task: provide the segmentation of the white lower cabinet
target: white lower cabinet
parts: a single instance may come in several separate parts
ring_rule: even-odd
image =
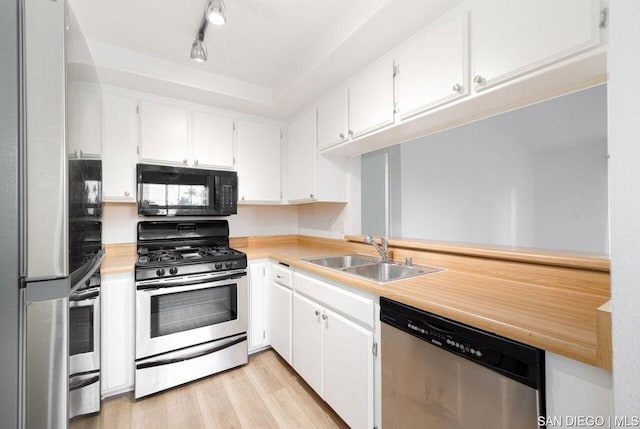
[[[577,416],[584,416],[604,421],[606,428],[611,417],[611,428],[615,422],[612,372],[589,365],[549,352],[545,352],[545,380],[547,421],[550,422],[549,427],[566,428],[580,426],[577,422]],[[595,423],[596,427],[601,426]]]
[[[248,268],[249,284],[249,311],[248,340],[248,347],[249,353],[259,350],[269,345],[267,334],[267,287],[266,267],[268,263],[265,261],[251,261]]]
[[[292,305],[293,293],[291,289],[291,271],[283,266],[278,264],[272,264],[269,277],[267,290],[268,296],[268,320],[269,334],[271,346],[287,363],[291,364],[292,332]]]
[[[101,282],[101,398],[108,397],[132,390],[134,386],[135,338],[135,285],[133,272],[128,273],[104,275]]]
[[[292,366],[317,393],[322,396],[322,333],[321,318],[323,308],[316,303],[298,294],[294,294],[293,299],[293,359]]]
[[[293,318],[293,367],[305,380],[337,413],[353,429],[374,427],[374,345],[375,337],[373,328],[374,306],[372,300],[338,287],[299,273],[294,273]],[[369,308],[367,312],[362,312],[362,308]],[[337,309],[344,313],[337,313]],[[310,295],[305,296],[299,292]]]
[[[374,372],[372,347],[374,340],[374,334],[370,331],[325,308],[323,316],[327,316],[323,323],[323,347],[322,360],[323,378],[322,395],[324,400],[353,428],[373,428],[373,376]]]

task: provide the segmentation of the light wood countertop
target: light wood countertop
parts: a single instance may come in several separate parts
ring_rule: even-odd
[[[137,258],[136,243],[125,243],[123,244],[108,244],[104,246],[105,250],[105,257],[102,263],[100,271],[102,275],[114,274],[130,272],[134,272],[134,266],[136,262]]]
[[[432,251],[392,249],[392,255],[398,262],[408,255],[414,256],[414,263],[444,267],[445,271],[383,284],[306,262],[305,258],[353,253],[376,254],[371,246],[353,242],[296,236],[279,236],[266,238],[232,239],[231,246],[246,253],[249,259],[272,259],[340,283],[419,308],[478,328],[595,366],[610,369],[610,331],[599,308],[609,300],[609,276],[604,263],[595,261],[593,268],[584,268],[550,266],[544,263],[497,261],[490,257],[440,256]],[[101,272],[105,274],[133,271],[135,260],[135,243],[112,248],[106,247],[107,253]]]
[[[570,288],[559,288],[474,274],[450,269],[436,273],[383,284],[313,264],[301,259],[357,252],[357,248],[334,247],[312,242],[293,244],[256,245],[237,249],[246,252],[250,259],[269,258],[332,280],[479,328],[518,341],[595,366],[606,367],[598,358],[598,308],[609,299],[596,293],[580,292]],[[363,253],[374,254],[365,248]]]

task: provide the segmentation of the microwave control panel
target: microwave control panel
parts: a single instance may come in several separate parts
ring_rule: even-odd
[[[216,189],[217,193],[216,198],[217,211],[221,214],[235,214],[237,210],[237,180],[235,174],[216,176]]]

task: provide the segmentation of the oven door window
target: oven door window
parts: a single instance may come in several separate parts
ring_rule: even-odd
[[[91,305],[87,306],[73,307],[69,310],[70,323],[69,327],[69,344],[70,356],[86,353],[90,353],[94,351],[94,307]]]
[[[238,315],[237,300],[237,284],[231,284],[209,288],[151,296],[150,333],[151,338],[187,331],[203,327],[215,325],[237,319]]]

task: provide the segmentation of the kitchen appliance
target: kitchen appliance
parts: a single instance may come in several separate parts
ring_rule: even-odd
[[[230,248],[228,222],[224,220],[201,220],[180,222],[143,221],[138,223],[138,258],[135,269],[136,287],[136,330],[135,397],[139,398],[219,372],[248,363],[247,327],[248,323],[247,259],[245,254]]]
[[[24,0],[18,17],[22,33],[28,35],[22,42],[20,124],[18,189],[20,194],[16,210],[20,215],[17,227],[20,233],[19,256],[20,294],[21,300],[20,335],[20,427],[39,428],[67,428],[69,416],[90,409],[75,406],[74,397],[88,390],[79,388],[78,384],[89,384],[87,380],[79,381],[83,357],[94,360],[100,352],[91,353],[88,346],[98,346],[96,322],[99,315],[99,303],[87,307],[80,288],[94,284],[103,256],[101,236],[102,170],[100,158],[101,89],[93,62],[73,14],[65,1],[44,2],[36,0]],[[94,324],[91,344],[86,342],[80,334],[90,323]],[[91,401],[99,403],[99,384],[92,383],[94,394]],[[99,366],[90,365],[92,374],[99,374]],[[82,321],[93,311],[93,320]]]
[[[545,416],[544,371],[544,351],[432,314],[384,298],[380,298],[381,311],[382,421],[386,428],[479,429],[539,429],[538,416]]]
[[[69,390],[69,418],[100,412],[100,349],[100,294],[101,280],[100,273],[98,271],[72,294],[69,299]]]
[[[225,216],[237,213],[237,173],[232,171],[218,171],[194,168],[174,167],[145,164],[137,164],[137,192],[138,214],[146,216]]]

